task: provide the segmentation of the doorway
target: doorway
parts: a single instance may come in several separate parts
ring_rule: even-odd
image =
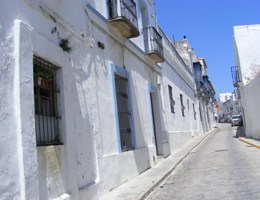
[[[154,134],[155,143],[157,156],[159,155],[158,150],[157,136],[155,135],[157,135],[156,133],[156,129],[155,125],[156,127],[155,122],[154,111],[153,100],[153,96],[151,91],[150,93],[150,98],[151,104],[152,118],[152,122]]]
[[[152,129],[153,127],[154,144],[156,148],[156,150],[157,156],[161,156],[163,155],[162,138],[161,117],[160,119],[159,104],[158,99],[156,91],[152,91],[154,90],[150,91],[150,97],[151,111]]]

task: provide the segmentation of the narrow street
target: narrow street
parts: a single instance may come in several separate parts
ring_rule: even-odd
[[[149,200],[170,200],[174,199],[179,200],[204,200],[214,199],[219,200],[227,199],[242,200],[255,200],[260,199],[260,191],[259,187],[260,183],[260,150],[240,141],[235,137],[236,133],[237,127],[231,127],[230,124],[222,124],[220,128],[214,133],[210,135],[184,159],[183,163],[179,165],[175,171],[157,188],[146,198]]]

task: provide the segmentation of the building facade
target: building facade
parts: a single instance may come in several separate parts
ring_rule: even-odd
[[[219,96],[218,104],[220,107],[220,111],[219,109],[218,115],[219,121],[223,123],[226,122],[231,122],[232,115],[241,114],[241,107],[239,102],[234,91],[233,93],[229,92],[231,93],[220,93]]]
[[[259,132],[260,128],[259,124],[257,120],[259,117],[259,111],[258,104],[260,96],[259,90],[260,80],[259,71],[260,73],[260,50],[259,52],[260,40],[259,36],[260,30],[260,24],[256,25],[234,26],[234,51],[235,65],[231,69],[233,81],[234,86],[237,87],[237,95],[239,98],[239,103],[241,106],[241,112],[243,119],[246,135],[260,140],[260,136]]]
[[[15,0],[8,2],[0,2],[0,18],[5,20],[0,22],[0,61],[1,65],[0,84],[0,135],[1,151],[0,166],[1,170],[0,199],[62,199],[67,200],[96,199],[121,184],[154,166],[160,158],[167,157],[190,140],[193,136],[211,129],[209,117],[209,94],[214,95],[209,86],[205,91],[206,99],[200,99],[194,78],[193,63],[187,64],[156,23],[152,0],[118,0],[100,1],[90,0],[80,1]]]

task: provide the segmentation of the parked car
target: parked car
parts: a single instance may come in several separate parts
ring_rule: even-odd
[[[239,115],[233,115],[231,119],[231,126],[242,126],[243,122],[242,124],[242,119],[241,115],[237,114]]]

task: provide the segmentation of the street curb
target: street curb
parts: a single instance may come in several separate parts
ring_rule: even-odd
[[[164,176],[162,176],[159,180],[155,182],[151,188],[147,191],[139,198],[137,199],[141,200],[145,200],[152,191],[156,188],[171,174],[182,162],[190,153],[194,148],[195,148],[210,135],[216,132],[219,129],[214,129],[214,130],[206,134],[205,135],[200,141],[199,141],[189,150],[188,151],[172,168],[166,172]]]
[[[243,138],[239,137],[239,140],[243,142],[253,146],[260,149],[260,145],[255,144]]]

